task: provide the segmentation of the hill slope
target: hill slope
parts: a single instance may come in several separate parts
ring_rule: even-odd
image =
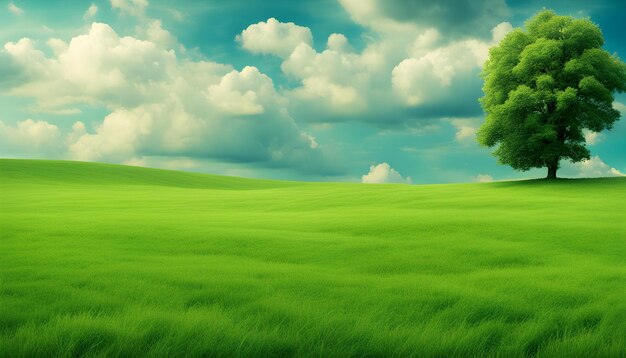
[[[621,355],[626,349],[626,179],[569,180],[421,186],[300,183],[255,180],[100,164],[47,161],[0,160],[0,356],[104,354],[129,356],[148,353],[156,355],[419,355],[424,356],[519,355]]]

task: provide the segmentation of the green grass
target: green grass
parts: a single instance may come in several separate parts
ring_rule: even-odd
[[[99,164],[52,161],[0,160],[0,356],[68,356],[83,355],[126,356],[469,356],[626,356],[626,179],[563,180],[443,185],[374,185],[265,181]]]

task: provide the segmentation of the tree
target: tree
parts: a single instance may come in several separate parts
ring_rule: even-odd
[[[588,19],[578,19],[568,16],[560,16],[549,10],[543,10],[526,22],[525,29],[518,28],[511,32],[496,46],[490,49],[489,56],[482,73],[485,95],[479,100],[486,114],[485,122],[478,131],[478,142],[489,147],[497,146],[493,154],[498,158],[500,163],[509,165],[515,169],[525,171],[535,167],[548,167],[548,178],[555,179],[560,160],[565,159],[575,162],[590,158],[590,153],[585,144],[584,129],[596,132],[611,128],[620,117],[620,113],[613,108],[613,92],[626,92],[626,65],[616,55],[612,55],[602,48],[604,39],[600,28]]]

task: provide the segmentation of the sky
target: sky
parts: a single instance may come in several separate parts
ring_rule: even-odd
[[[340,181],[374,183],[430,183],[475,182],[543,177],[545,168],[522,172],[498,164],[490,149],[477,145],[475,134],[485,117],[477,100],[482,96],[480,70],[492,46],[538,11],[547,7],[562,15],[590,18],[602,28],[606,50],[626,59],[626,42],[623,38],[623,25],[626,21],[626,1],[602,0],[597,1],[407,0],[238,0],[220,1],[102,0],[98,1],[17,0],[0,3],[0,157],[95,161],[249,177],[312,181]],[[619,176],[626,172],[626,120],[619,121],[613,130],[585,135],[592,159],[579,163],[561,162],[561,177]],[[616,94],[614,107],[626,114],[626,94]]]

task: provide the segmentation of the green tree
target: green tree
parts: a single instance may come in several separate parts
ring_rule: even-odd
[[[612,107],[614,99],[613,93],[626,91],[626,65],[616,55],[612,55],[602,48],[604,39],[600,28],[588,19],[577,19],[567,16],[560,16],[549,10],[543,10],[526,22],[525,29],[518,28],[511,32],[496,46],[490,49],[489,57],[482,72],[485,96],[479,100],[486,114],[486,120],[478,132],[478,143],[491,147],[498,145],[493,154],[498,158],[500,163],[509,165],[515,169],[525,171],[535,167],[548,167],[548,178],[555,178],[560,160],[568,159],[574,163],[591,157],[586,145],[583,129],[599,132],[611,128],[620,117],[620,113]]]

